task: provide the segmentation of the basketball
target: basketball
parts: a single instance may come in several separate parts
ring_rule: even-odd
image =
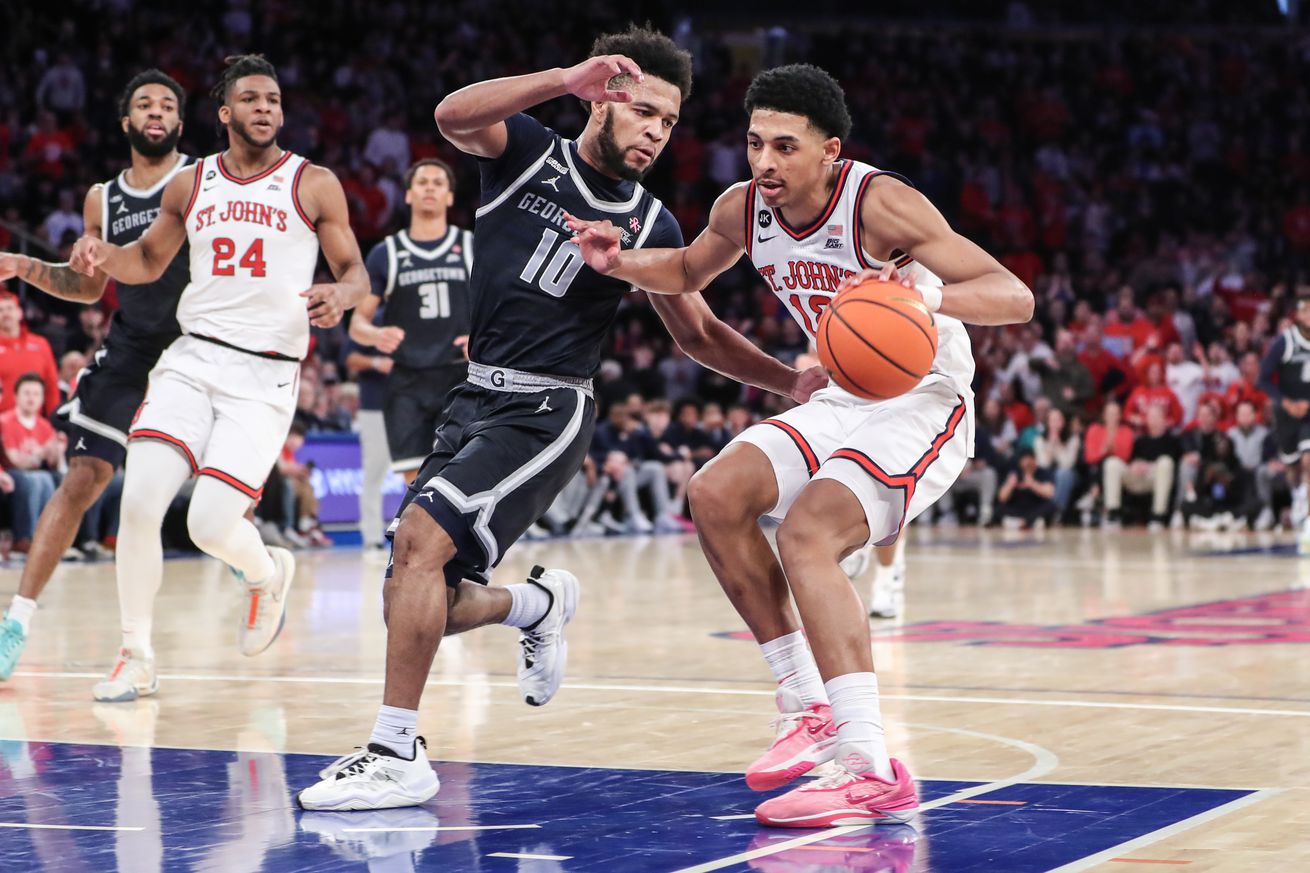
[[[916,292],[900,284],[874,279],[845,290],[835,297],[820,319],[817,331],[817,344],[820,361],[842,388],[862,398],[880,400],[898,396],[912,389],[930,370],[937,351],[938,337],[935,320]]]

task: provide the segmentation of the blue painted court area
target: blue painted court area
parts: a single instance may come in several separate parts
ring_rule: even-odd
[[[748,815],[760,799],[736,774],[448,763],[438,764],[442,792],[424,808],[368,813],[304,813],[293,806],[292,791],[309,783],[329,760],[317,756],[0,741],[0,871],[300,871],[672,871],[760,850],[771,852],[722,869],[774,871],[1045,871],[1095,854],[1243,797],[1248,791],[1032,784],[1013,785],[929,810],[912,826],[880,827],[775,852],[780,843],[814,832],[761,829],[750,819],[713,817]],[[940,799],[978,783],[920,782],[922,800]]]

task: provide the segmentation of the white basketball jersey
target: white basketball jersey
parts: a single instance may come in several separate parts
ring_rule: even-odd
[[[746,252],[752,263],[804,331],[813,339],[819,318],[845,278],[865,268],[877,270],[885,266],[862,249],[860,206],[864,192],[873,178],[885,172],[863,163],[848,160],[840,162],[836,187],[823,213],[807,228],[790,227],[780,212],[766,205],[753,182],[747,188],[745,224]],[[934,313],[938,334],[938,350],[931,370],[920,385],[947,380],[971,405],[974,365],[969,337],[961,321]],[[907,254],[894,258],[898,273],[915,281],[941,287],[942,281]]]
[[[308,352],[309,328],[306,300],[298,295],[312,285],[319,252],[317,233],[300,205],[297,189],[309,161],[286,151],[274,166],[248,179],[240,179],[228,173],[219,154],[206,157],[198,164],[192,199],[184,214],[190,248],[190,281],[178,302],[177,319],[184,333],[210,337],[253,353],[274,353],[302,360]]]

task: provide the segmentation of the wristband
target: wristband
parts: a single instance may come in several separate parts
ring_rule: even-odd
[[[943,298],[942,290],[941,286],[936,286],[921,282],[914,286],[922,298],[924,303],[930,311],[937,312],[940,308]]]

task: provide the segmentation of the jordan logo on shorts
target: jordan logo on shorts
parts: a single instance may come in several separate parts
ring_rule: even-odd
[[[75,446],[75,451],[85,451],[87,448],[83,437],[79,437],[77,444]]]
[[[553,411],[551,407],[549,407],[548,402],[548,398],[543,399],[541,406],[536,410],[534,414],[544,412],[548,412]]]

